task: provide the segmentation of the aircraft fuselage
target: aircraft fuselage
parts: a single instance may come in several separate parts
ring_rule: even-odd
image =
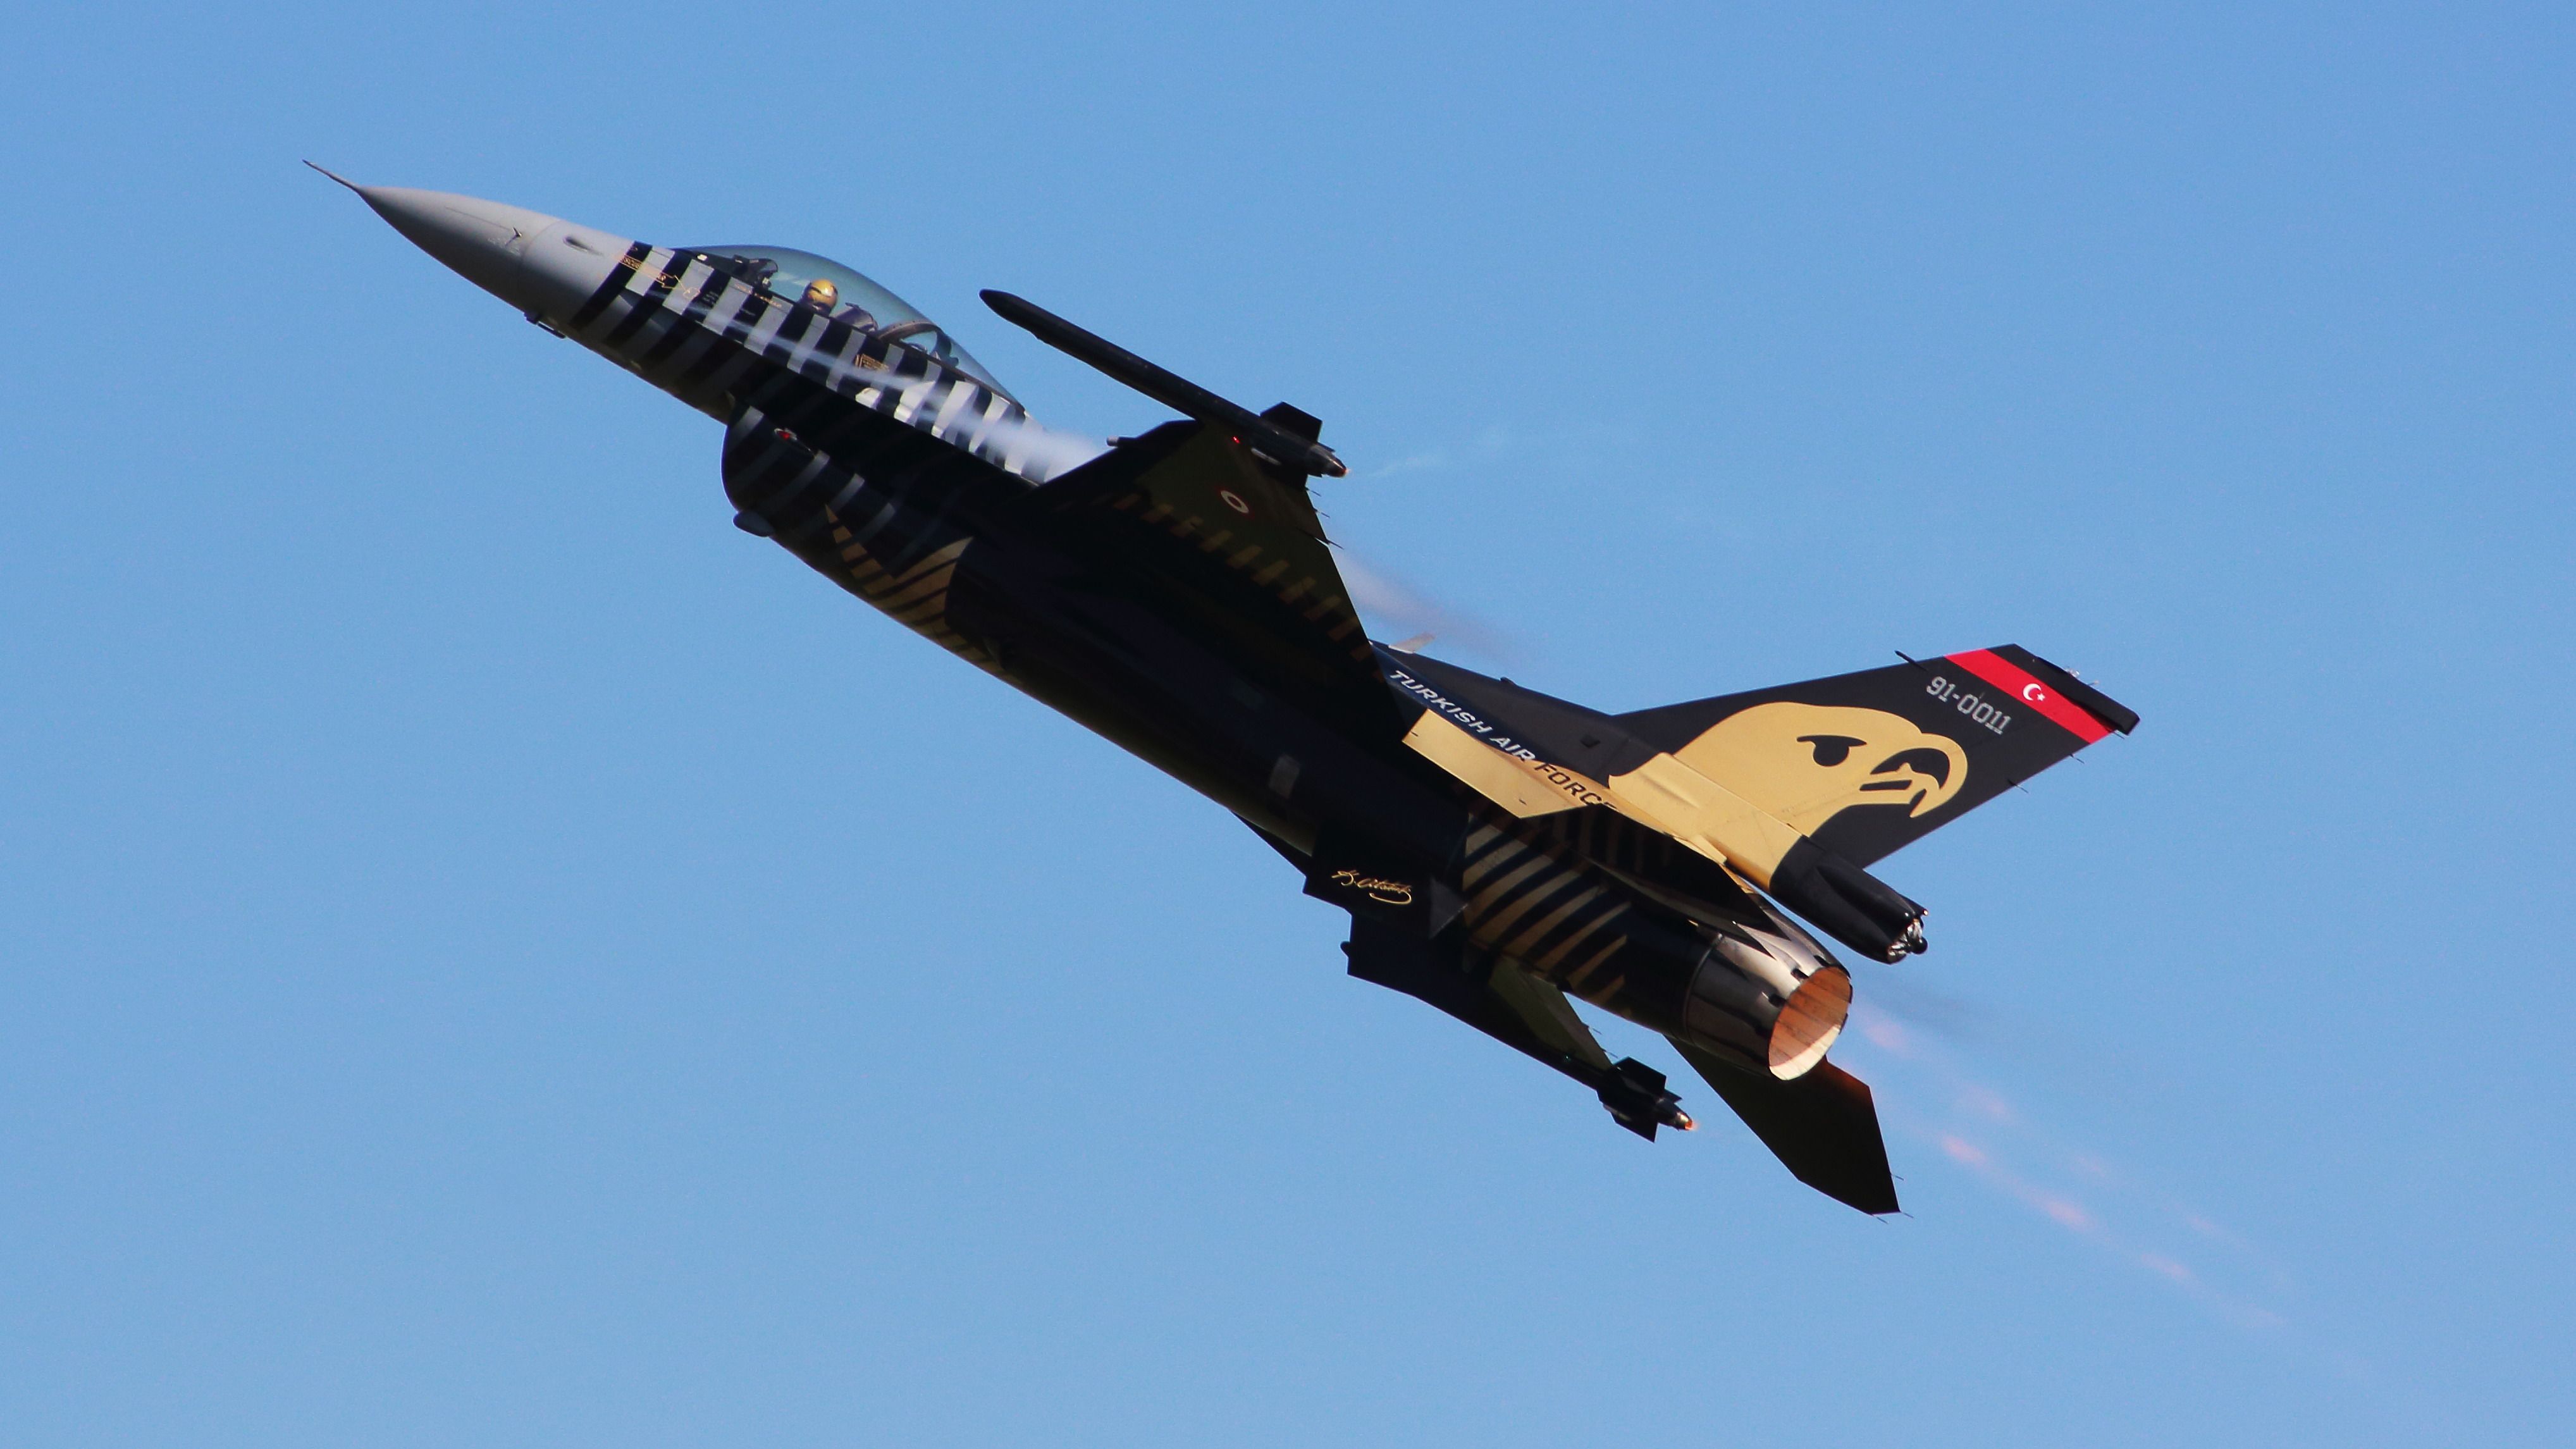
[[[1352,971],[1443,1005],[1459,956],[1414,955],[1411,943],[1462,932],[1477,960],[1506,956],[1535,978],[1752,1073],[1791,1078],[1823,1058],[1849,1002],[1848,976],[1809,936],[1703,861],[1709,893],[1696,897],[1612,864],[1628,854],[1680,855],[1665,840],[1575,840],[1563,820],[1530,822],[1497,808],[1402,742],[1425,700],[1375,674],[1403,657],[1377,651],[1367,688],[1319,711],[1291,658],[1173,579],[1146,577],[1097,544],[1101,525],[1055,506],[1045,484],[1067,465],[1057,446],[989,376],[906,343],[900,331],[783,295],[719,251],[655,246],[521,211],[434,193],[355,188],[406,235],[528,316],[726,425],[722,472],[739,528],[772,541],[914,631],[1089,727],[1234,812],[1306,874],[1308,892],[1353,910]],[[1580,1052],[1480,1025],[1591,1085],[1632,1130],[1688,1124],[1656,1073],[1628,1061],[1609,1068],[1579,1026]],[[1230,466],[1259,467],[1258,456],[1201,425],[1171,424],[1128,446],[1148,450],[1229,449]],[[1346,599],[1305,608],[1369,660]]]

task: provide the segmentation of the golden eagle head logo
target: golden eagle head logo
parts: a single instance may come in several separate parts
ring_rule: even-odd
[[[1676,754],[1684,763],[1805,834],[1813,835],[1825,822],[1846,808],[1863,805],[1898,806],[1916,818],[1950,801],[1964,785],[1968,771],[1967,753],[1955,740],[1926,732],[1896,714],[1865,708],[1774,702],[1753,706],[1721,720]]]

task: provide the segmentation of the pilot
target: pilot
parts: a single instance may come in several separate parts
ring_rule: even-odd
[[[836,307],[838,293],[836,284],[827,278],[816,278],[807,285],[802,298],[803,303],[829,318],[850,323],[859,328],[871,328],[874,324],[873,315],[855,304]]]

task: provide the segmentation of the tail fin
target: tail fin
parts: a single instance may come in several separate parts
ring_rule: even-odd
[[[1608,808],[1726,865],[1831,936],[1877,959],[1892,961],[1922,948],[1921,909],[1862,868],[2112,732],[2133,730],[2138,716],[2061,669],[2015,646],[2001,647],[1609,717],[1419,656],[1379,655],[1380,668],[1400,693],[1420,702],[1405,743],[1518,818]]]
[[[1722,808],[1703,817],[1722,826],[1724,810],[1749,806],[1760,829],[1718,839],[1727,858],[1800,915],[1848,945],[1890,962],[1924,947],[1920,907],[1862,869],[2107,735],[2134,729],[2139,717],[2066,672],[2013,645],[1626,714],[1618,722],[1659,755],[1638,772],[1686,807],[1713,783]]]
[[[2006,646],[1634,712],[1617,717],[1633,734],[1753,802],[1848,863],[1867,866],[2113,732],[2130,733],[2139,716],[2058,667],[2016,646]]]

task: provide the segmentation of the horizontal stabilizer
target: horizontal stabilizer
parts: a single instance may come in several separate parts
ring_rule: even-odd
[[[1800,1181],[1866,1214],[1898,1212],[1899,1205],[1870,1088],[1864,1083],[1827,1061],[1791,1082],[1757,1076],[1675,1040],[1674,1046],[1757,1136]]]

